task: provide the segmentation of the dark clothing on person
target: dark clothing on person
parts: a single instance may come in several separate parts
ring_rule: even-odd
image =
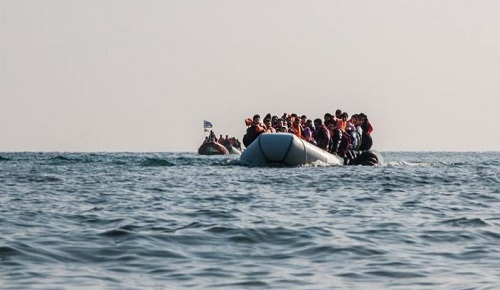
[[[246,133],[243,138],[243,144],[247,147],[261,134],[266,131],[260,126],[258,125],[252,125],[248,127]]]
[[[320,127],[316,127],[314,133],[314,138],[318,147],[322,149],[327,151],[330,141],[330,134],[328,129],[322,124],[318,126]]]

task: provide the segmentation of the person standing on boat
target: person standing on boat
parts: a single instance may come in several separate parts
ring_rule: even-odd
[[[314,138],[318,147],[326,151],[328,151],[328,147],[330,142],[330,135],[329,131],[323,123],[321,119],[318,118],[314,120],[314,128],[315,126],[314,134]]]

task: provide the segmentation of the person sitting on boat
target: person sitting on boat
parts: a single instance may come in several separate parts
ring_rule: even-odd
[[[220,143],[220,144],[224,145],[225,140],[226,141],[221,133],[220,136],[218,139],[218,143]]]
[[[308,120],[306,115],[302,115],[300,118],[301,120],[301,124],[303,127],[304,129],[306,126],[306,124],[307,120]]]
[[[227,134],[225,138],[223,138],[224,140],[221,144],[225,146],[233,146],[233,144],[232,139],[234,139],[234,136],[233,138],[229,138]]]
[[[360,136],[358,135],[358,131],[356,127],[357,119],[357,115],[355,114],[351,116],[351,118],[347,121],[346,126],[346,133],[350,135],[351,137],[351,146],[350,150],[357,150],[359,146],[360,142]]]
[[[333,121],[333,122],[335,121],[335,117],[330,114],[331,113],[326,113],[324,114],[323,123],[326,127],[328,124],[329,123]]]
[[[274,127],[277,133],[278,132],[282,132],[282,127],[285,127],[285,132],[289,131],[288,130],[284,124],[284,122],[282,118],[278,118],[276,121],[275,127]]]
[[[310,127],[305,127],[304,130],[304,139],[308,142],[312,144],[316,145],[316,143],[313,137],[313,132]]]
[[[284,125],[282,126],[278,129],[277,128],[277,133],[289,133],[289,130],[287,126]]]
[[[210,142],[217,142],[217,138],[214,132],[212,131],[214,130],[210,130],[209,139]]]
[[[336,152],[338,156],[343,157],[344,159],[344,163],[347,164],[353,161],[354,157],[351,150],[351,145],[353,141],[353,138],[348,130],[347,126],[348,123],[347,118],[348,120],[348,115],[345,111],[341,115],[341,119],[344,124],[345,124],[345,128],[343,124],[341,130],[342,133],[340,142]],[[353,125],[349,127],[349,130],[354,130],[354,126]]]
[[[240,141],[234,137],[232,139],[234,140],[233,143],[234,141],[233,145],[234,147],[241,151],[242,150]]]
[[[321,119],[318,118],[314,120],[314,128],[315,126],[314,134],[314,138],[318,147],[326,151],[328,151],[328,147],[330,142],[330,135],[329,131],[323,123]]]
[[[304,130],[301,124],[301,119],[295,117],[291,127],[293,134],[302,139],[306,139],[304,137],[303,130]]]
[[[359,121],[361,124],[361,129],[363,130],[361,140],[361,144],[359,148],[359,150],[366,151],[366,150],[370,150],[373,144],[373,139],[372,141],[371,133],[373,130],[373,128],[366,115],[362,113],[358,115],[360,119]]]
[[[243,142],[245,146],[246,147],[247,147],[261,134],[265,132],[265,131],[264,127],[260,124],[260,115],[257,114],[253,116],[253,120],[251,125],[247,128],[246,134],[244,135]]]
[[[339,110],[336,111],[336,116],[332,118],[332,122],[330,126],[328,127],[330,131],[332,138],[330,146],[330,152],[333,153],[337,153],[342,137],[342,136],[345,131],[346,124],[347,120],[347,113],[338,112]]]
[[[343,113],[342,110],[338,109],[335,111],[335,119],[341,119],[341,114]]]
[[[266,118],[265,117],[264,122],[265,133],[276,133],[276,129],[272,126],[272,123],[270,118]]]
[[[310,128],[311,132],[315,131],[314,130],[313,120],[309,119],[307,119],[305,124],[304,128],[308,128],[306,127]]]
[[[274,115],[273,115],[271,119],[271,124],[276,130],[276,123],[279,118],[278,116]]]

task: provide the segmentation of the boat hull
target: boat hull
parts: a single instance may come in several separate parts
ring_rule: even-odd
[[[209,143],[204,143],[199,147],[198,152],[201,155],[228,155],[229,151],[222,145],[218,143],[212,142],[207,142]]]
[[[329,153],[306,141],[290,133],[264,133],[251,143],[243,152],[240,157],[240,162],[246,165],[253,166],[262,166],[268,164],[281,164],[294,166],[320,162],[326,164],[341,165],[343,162],[341,158],[335,155]]]
[[[229,154],[234,155],[241,155],[242,152],[238,149],[236,147],[229,145],[227,145],[225,146],[229,153]]]

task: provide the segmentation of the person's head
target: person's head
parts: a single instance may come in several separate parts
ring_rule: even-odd
[[[256,125],[254,124],[259,124],[260,122],[260,115],[257,114],[253,116],[253,124]]]
[[[280,118],[276,120],[276,127],[279,128],[283,126],[284,124],[283,119]]]
[[[300,125],[301,123],[301,119],[297,118],[295,118],[293,124],[296,125]]]
[[[283,126],[279,128],[278,131],[280,132],[284,132],[284,133],[288,132],[288,128],[285,126]]]
[[[272,123],[270,118],[265,118],[264,120],[264,124],[267,128],[271,127],[271,125]]]
[[[329,113],[325,113],[324,116],[324,118],[325,122],[331,119],[332,117],[333,116]]]
[[[314,126],[316,127],[320,127],[322,124],[322,120],[318,118],[314,120]]]
[[[312,128],[313,126],[313,120],[309,119],[306,121],[306,126]]]
[[[348,117],[348,113],[344,112],[341,114],[341,118],[345,121],[347,121]]]
[[[338,109],[335,111],[335,115],[337,118],[341,118],[342,110]]]
[[[363,113],[360,113],[358,116],[358,121],[359,123],[363,123],[367,120],[367,116]]]

